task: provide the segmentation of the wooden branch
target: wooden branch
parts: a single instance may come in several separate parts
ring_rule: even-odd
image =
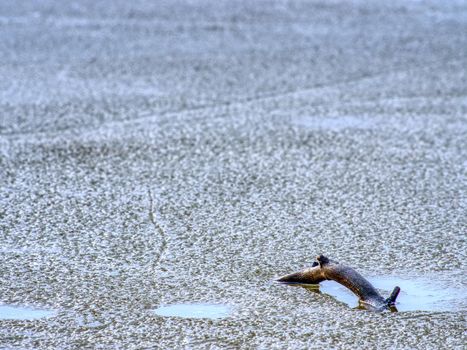
[[[289,284],[318,284],[325,280],[333,280],[341,284],[349,289],[359,297],[361,305],[365,308],[374,311],[382,311],[390,309],[394,306],[397,297],[400,291],[400,287],[395,287],[389,298],[384,299],[368,280],[352,268],[338,263],[329,259],[322,255],[318,255],[311,268],[283,276],[276,280],[279,282]]]

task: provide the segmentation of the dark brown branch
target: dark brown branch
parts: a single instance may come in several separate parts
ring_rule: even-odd
[[[389,298],[384,299],[368,280],[352,268],[331,260],[321,254],[310,268],[280,277],[277,281],[283,283],[292,284],[318,284],[325,280],[333,280],[343,285],[349,289],[359,297],[361,303],[365,308],[376,311],[382,311],[388,309],[395,304],[395,301],[400,291],[400,287],[395,287]]]

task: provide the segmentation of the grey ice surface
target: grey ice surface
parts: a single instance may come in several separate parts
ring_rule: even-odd
[[[11,349],[239,349],[409,349],[463,349],[467,341],[465,300],[453,311],[413,311],[379,314],[355,310],[333,298],[270,282],[277,276],[309,266],[319,252],[353,267],[366,276],[392,275],[402,278],[433,279],[439,285],[460,290],[466,288],[467,166],[467,3],[463,1],[232,1],[49,1],[3,1],[0,5],[0,303],[58,310],[55,317],[37,320],[0,320],[0,347]],[[153,314],[159,306],[191,303],[222,304],[234,310],[229,317],[217,320],[164,317]]]

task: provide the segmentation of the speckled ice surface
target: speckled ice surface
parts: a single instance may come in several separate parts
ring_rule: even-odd
[[[54,310],[56,316],[34,320],[0,320],[0,347],[12,349],[229,349],[277,349],[464,348],[467,310],[465,295],[453,300],[450,290],[465,291],[467,206],[467,4],[463,1],[120,1],[12,1],[0,1],[0,303]],[[449,311],[426,309],[380,314],[356,310],[331,297],[270,282],[277,276],[309,266],[317,253],[323,253],[373,278],[383,276],[436,282],[434,286],[445,287]],[[212,304],[228,306],[231,315],[221,319],[162,317],[153,312],[160,306],[177,304]]]

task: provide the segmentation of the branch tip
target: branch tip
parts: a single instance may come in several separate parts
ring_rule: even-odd
[[[391,294],[386,300],[387,304],[390,305],[394,305],[397,298],[400,292],[400,287],[396,286],[393,290]]]
[[[327,257],[323,255],[320,255],[316,257],[316,259],[318,262],[321,268],[322,267],[325,265],[329,263],[329,259]]]

